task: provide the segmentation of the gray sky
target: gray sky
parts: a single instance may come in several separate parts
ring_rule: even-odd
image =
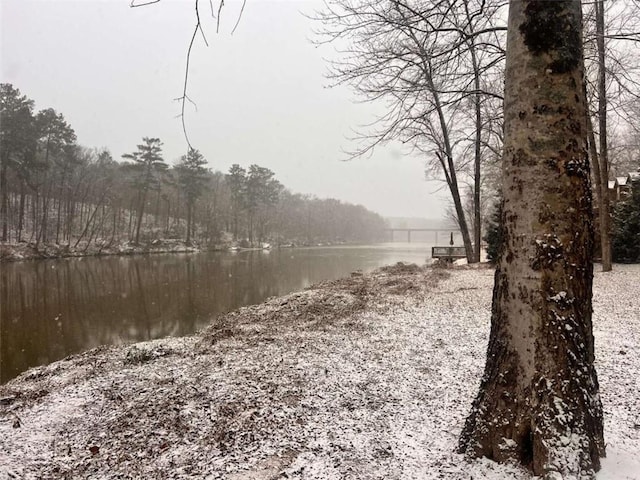
[[[188,92],[198,109],[188,105],[186,119],[191,143],[205,155],[211,168],[225,172],[233,162],[246,167],[253,162],[273,170],[279,180],[291,190],[361,204],[385,216],[443,217],[446,192],[435,193],[443,184],[424,180],[422,161],[391,145],[379,150],[370,158],[343,162],[346,157],[342,150],[352,148],[353,129],[371,122],[385,106],[358,104],[348,87],[327,88],[325,59],[335,54],[332,46],[317,48],[309,42],[314,24],[299,12],[311,13],[322,4],[314,1],[249,0],[235,35],[230,35],[242,2],[226,0],[221,22],[221,32],[216,35],[208,0],[201,0],[200,7],[209,43],[208,49],[199,35],[192,56]],[[134,150],[143,136],[159,137],[164,143],[165,160],[171,164],[187,150],[179,120],[180,104],[172,99],[181,96],[187,46],[195,24],[193,0],[165,0],[146,7],[130,9],[128,0],[1,0],[1,81],[13,84],[36,102],[36,109],[51,107],[64,114],[75,130],[82,146],[109,148],[115,158]]]

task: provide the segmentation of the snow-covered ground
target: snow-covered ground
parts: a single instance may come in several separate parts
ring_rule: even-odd
[[[482,371],[488,334],[493,271],[487,268],[421,269],[399,266],[322,285],[235,312],[219,319],[203,334],[185,338],[160,340],[126,347],[106,347],[29,371],[0,388],[0,479],[8,478],[273,479],[530,479],[528,472],[482,459],[468,464],[454,449]],[[598,480],[640,479],[640,266],[616,266],[613,273],[596,273],[594,295],[597,364],[605,413],[607,452]]]

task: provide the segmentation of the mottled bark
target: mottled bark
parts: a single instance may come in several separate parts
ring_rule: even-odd
[[[581,8],[579,0],[512,0],[510,4],[505,96],[505,142],[502,171],[503,177],[505,244],[499,259],[495,279],[490,336],[485,371],[480,388],[460,438],[459,450],[473,457],[485,456],[500,462],[516,461],[547,479],[592,479],[604,453],[602,412],[595,369],[591,314],[593,229],[581,44]]]

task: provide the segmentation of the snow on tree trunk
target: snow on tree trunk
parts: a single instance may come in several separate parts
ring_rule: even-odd
[[[579,0],[512,0],[510,6],[505,95],[505,147],[503,159],[503,177],[505,242],[499,260],[495,278],[490,336],[485,371],[480,388],[460,438],[459,451],[473,457],[485,456],[500,462],[517,461],[547,479],[592,479],[605,453],[602,420],[602,410],[594,364],[594,344],[592,332],[592,255],[593,233],[589,171],[586,141],[587,137],[581,42],[581,6]]]

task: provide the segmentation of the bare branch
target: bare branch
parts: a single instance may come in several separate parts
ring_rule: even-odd
[[[200,19],[199,8],[199,0],[195,0],[195,4],[196,22],[197,27],[201,34],[205,44],[208,48],[209,45],[206,37],[204,32],[202,28],[202,24]]]
[[[224,5],[224,0],[220,0],[219,3],[217,14],[216,33],[219,33],[220,22],[221,16],[221,12]]]
[[[188,101],[195,105],[193,101],[188,97],[187,92],[189,73],[190,61],[192,48],[196,37],[200,28],[199,20],[195,27],[187,50],[185,71],[182,96],[177,99],[181,104],[181,111],[180,115],[183,131],[183,133],[189,149],[193,149],[188,136],[185,120],[185,109],[186,101]]]
[[[246,4],[246,0],[243,0],[242,6],[236,22],[231,32],[231,34],[232,36],[235,32],[241,20]]]
[[[142,7],[157,3],[161,2],[159,1],[161,0],[149,0],[142,3],[136,3],[136,1],[135,0],[131,0],[130,7],[133,8]]]

